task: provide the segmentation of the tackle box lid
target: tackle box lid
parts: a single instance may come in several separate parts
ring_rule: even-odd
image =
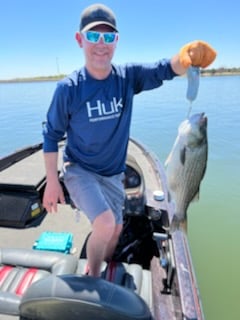
[[[56,252],[70,253],[70,251],[72,247],[73,240],[73,236],[71,233],[59,232],[60,233],[45,231],[47,232],[43,232],[40,236],[35,242],[33,246],[33,249],[39,250],[58,251]]]

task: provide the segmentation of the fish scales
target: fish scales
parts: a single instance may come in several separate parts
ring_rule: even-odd
[[[199,192],[199,179],[193,179],[194,176],[200,177],[200,179],[204,176],[205,168],[202,162],[199,162],[198,159],[202,158],[203,162],[207,160],[205,147],[195,151],[190,150],[186,150],[185,160],[184,164],[180,163],[178,168],[176,166],[176,172],[175,181],[172,183],[170,183],[170,188],[174,196],[175,202],[178,204],[177,209],[178,213],[183,220],[185,217],[186,211],[189,204]],[[182,182],[186,181],[188,183],[181,183],[180,185],[175,182],[177,181],[182,181]]]
[[[200,184],[205,174],[207,163],[208,152],[207,131],[207,119],[204,113],[191,115],[191,117],[180,124],[178,135],[175,141],[174,145],[166,162],[166,170],[168,186],[171,198],[175,205],[175,213],[171,225],[171,232],[179,228],[181,224],[182,224],[186,230],[187,216],[187,210],[192,200],[198,198],[199,192]]]

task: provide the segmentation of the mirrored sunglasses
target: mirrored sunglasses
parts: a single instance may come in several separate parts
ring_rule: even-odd
[[[103,32],[105,33],[94,31],[87,31],[82,33],[84,36],[85,40],[91,43],[99,43],[100,39],[102,38],[104,43],[107,44],[111,44],[115,42],[117,38],[118,34],[119,33],[113,32]]]

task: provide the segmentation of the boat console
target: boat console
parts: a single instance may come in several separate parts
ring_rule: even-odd
[[[123,213],[125,215],[138,216],[144,214],[145,210],[146,201],[145,194],[145,187],[142,173],[141,169],[134,159],[129,155],[126,162],[126,166],[124,184],[126,196],[124,208]]]

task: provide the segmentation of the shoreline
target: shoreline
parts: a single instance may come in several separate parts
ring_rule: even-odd
[[[19,78],[9,79],[3,80],[5,79],[0,80],[0,84],[3,83],[16,83],[33,82],[37,82],[56,81],[60,80],[66,76],[65,74],[60,74],[62,75],[46,76],[33,77]]]
[[[3,83],[17,83],[36,82],[41,82],[54,81],[58,81],[68,75],[62,74],[60,75],[47,76],[31,77],[22,78],[6,79],[0,79],[0,84]],[[214,71],[214,72],[210,70],[202,70],[201,72],[201,76],[206,77],[206,76],[210,77],[217,76],[240,76],[240,72],[224,71],[218,72],[220,71]]]

